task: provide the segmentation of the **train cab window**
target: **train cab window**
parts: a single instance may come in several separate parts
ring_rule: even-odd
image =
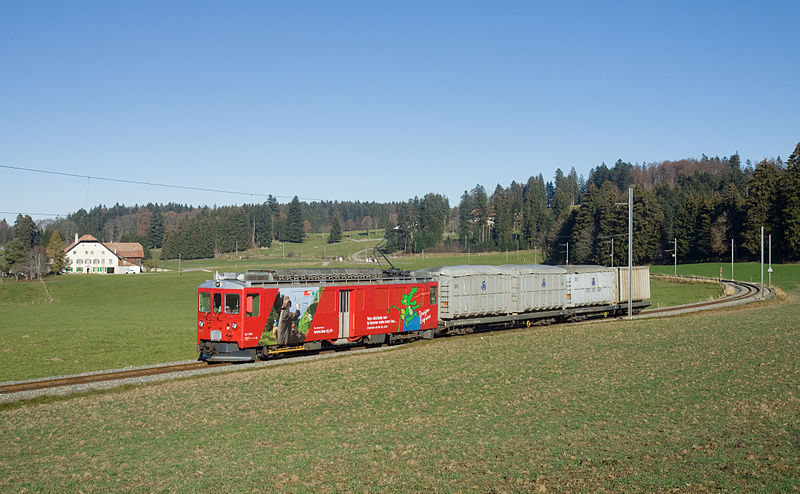
[[[211,293],[203,292],[199,294],[199,312],[210,312],[211,308]]]
[[[259,294],[246,294],[246,317],[259,317],[259,301],[260,297]]]
[[[222,294],[220,293],[214,293],[213,296],[213,309],[214,313],[217,313],[221,312],[222,302]]]
[[[437,302],[437,288],[432,286],[431,288],[430,286],[430,304],[434,306]]]
[[[240,310],[239,306],[240,298],[239,294],[234,294],[230,293],[225,295],[225,312],[231,314],[239,314]]]

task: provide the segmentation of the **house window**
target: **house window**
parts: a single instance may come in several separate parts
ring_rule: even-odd
[[[75,263],[78,264],[82,264],[82,259],[75,259]]]
[[[94,259],[94,264],[99,264],[100,262],[100,260],[98,259]]]

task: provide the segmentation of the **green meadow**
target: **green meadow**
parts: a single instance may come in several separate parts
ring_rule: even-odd
[[[425,341],[380,352],[293,363],[61,398],[38,400],[0,407],[0,490],[20,492],[420,492],[790,492],[800,489],[800,313],[796,289],[786,299],[713,312],[647,320],[609,320],[594,324],[548,326]],[[142,276],[51,283],[57,301],[73,283],[99,282],[142,303],[146,298],[137,293],[154,284],[173,285],[176,311],[191,310],[192,286],[187,279]],[[99,291],[85,288],[83,297],[98,297]],[[140,321],[136,329],[159,333]]]
[[[731,263],[719,262],[717,263],[689,264],[677,265],[677,276],[701,276],[713,278],[719,278],[722,271],[722,278],[731,279]],[[800,264],[774,264],[771,278],[773,285],[785,290],[791,290],[800,285]],[[733,267],[733,276],[734,280],[759,283],[761,279],[761,265],[757,262],[736,262]],[[651,273],[674,275],[674,265],[668,266],[651,266]],[[769,281],[768,264],[764,263],[763,279],[766,286]]]

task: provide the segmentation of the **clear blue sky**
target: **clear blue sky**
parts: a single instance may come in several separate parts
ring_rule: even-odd
[[[443,193],[456,205],[462,192],[480,183],[488,190],[541,173],[551,180],[557,167],[587,175],[591,167],[621,159],[635,163],[740,153],[743,161],[789,155],[800,138],[800,38],[796,36],[800,2],[496,2],[456,1],[348,2],[184,2],[34,1],[6,0],[0,6],[0,164],[70,173],[313,199],[377,201],[403,200],[432,191]],[[265,199],[43,175],[0,168],[0,211],[66,213],[88,206],[172,201],[200,205],[259,202]],[[0,213],[11,222],[17,215]]]

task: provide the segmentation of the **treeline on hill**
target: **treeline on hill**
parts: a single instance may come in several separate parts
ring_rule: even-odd
[[[557,169],[554,183],[544,181],[542,176],[532,177],[524,185],[514,182],[508,187],[498,186],[490,197],[480,184],[463,195],[458,210],[460,244],[471,250],[514,250],[520,248],[543,247],[546,263],[565,264],[569,250],[569,263],[610,265],[613,241],[613,265],[627,264],[628,187],[633,187],[633,263],[640,264],[671,262],[674,240],[680,262],[702,262],[729,258],[732,240],[736,259],[756,259],[760,254],[760,228],[764,225],[765,235],[772,235],[772,257],[780,262],[800,260],[800,147],[799,143],[788,161],[764,160],[753,167],[749,162],[743,170],[738,155],[661,163],[648,165],[635,165],[618,161],[612,168],[602,165],[591,170],[588,180],[578,177],[573,168],[567,176]]]
[[[15,237],[34,238],[25,249],[22,257],[27,257],[33,247],[47,245],[54,232],[62,239],[62,248],[72,242],[76,234],[80,236],[90,234],[102,241],[125,242],[138,242],[145,248],[145,259],[149,258],[150,248],[162,248],[162,258],[203,258],[256,246],[269,247],[273,240],[293,242],[301,242],[308,233],[330,233],[330,241],[341,241],[341,231],[384,229],[396,227],[399,217],[409,233],[413,223],[405,218],[423,216],[427,222],[428,214],[418,215],[412,212],[419,204],[430,205],[432,198],[410,200],[406,203],[345,202],[332,201],[304,203],[296,197],[287,204],[279,204],[276,198],[269,196],[265,203],[218,207],[194,207],[178,204],[151,204],[129,207],[118,204],[112,207],[99,206],[87,211],[82,209],[63,218],[35,222],[28,216],[19,215],[14,226],[9,226],[5,220],[0,221],[0,245],[4,245]],[[441,236],[442,230],[430,232],[428,228],[417,245],[435,244]],[[15,258],[10,264],[0,256],[4,273],[20,260]],[[445,216],[449,208],[444,197],[430,194],[438,198]],[[30,235],[20,232],[33,230]]]
[[[386,229],[386,250],[414,253],[426,250],[477,251],[543,248],[546,263],[564,264],[569,244],[569,263],[611,264],[612,238],[614,266],[627,262],[627,206],[627,187],[634,187],[634,214],[633,259],[636,264],[672,262],[673,239],[677,239],[678,262],[699,262],[729,258],[732,239],[737,259],[757,259],[760,251],[760,227],[772,236],[772,258],[779,262],[800,260],[800,142],[785,164],[780,158],[742,167],[738,156],[691,159],[638,166],[619,161],[610,168],[603,164],[591,170],[588,178],[557,170],[553,181],[545,181],[541,174],[522,183],[512,182],[507,188],[498,184],[490,196],[480,184],[463,194],[457,207],[451,207],[444,195],[431,193],[402,202],[303,202],[296,198],[284,205],[271,196],[262,204],[202,208],[170,203],[128,207],[120,205],[81,210],[64,218],[34,222],[29,216],[19,215],[13,227],[0,220],[0,245],[4,245],[0,271],[31,277],[59,269],[58,253],[78,235],[90,234],[103,241],[140,242],[148,258],[150,248],[162,248],[162,258],[202,258],[257,246],[268,247],[273,240],[299,242],[309,233],[328,233],[331,242],[340,240],[342,230]],[[443,232],[458,232],[457,238]]]

